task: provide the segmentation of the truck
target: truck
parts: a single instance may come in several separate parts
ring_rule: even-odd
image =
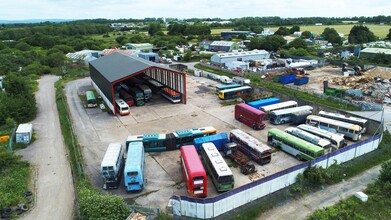
[[[250,163],[250,159],[239,150],[238,151],[238,146],[237,144],[233,142],[229,142],[224,145],[224,149],[223,151],[226,158],[230,158],[232,162],[236,164],[240,168],[240,172],[245,175],[246,175],[257,172],[256,168],[255,170],[255,165]]]
[[[223,133],[225,132],[217,134],[201,137],[196,138],[193,140],[193,144],[197,150],[198,151],[199,151],[203,143],[205,143],[210,142],[214,144],[219,151],[220,151],[224,150],[225,144],[227,144],[229,141],[227,133]]]
[[[232,83],[235,83],[243,85],[241,86],[247,85],[249,86],[251,82],[250,79],[248,79],[241,77],[233,77],[232,79]]]

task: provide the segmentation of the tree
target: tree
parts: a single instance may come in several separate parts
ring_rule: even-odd
[[[115,40],[118,44],[123,45],[126,43],[127,38],[124,36],[120,36],[115,39]]]
[[[151,22],[153,23],[150,23],[148,30],[148,34],[151,36],[156,35],[154,34],[158,32],[162,30],[161,29],[160,23],[155,22]]]
[[[288,45],[288,47],[293,47],[297,49],[300,48],[306,49],[307,47],[307,43],[301,38],[295,38],[295,39],[291,41]]]
[[[375,35],[370,31],[368,27],[360,25],[356,25],[354,26],[353,26],[349,34],[348,41],[353,44],[359,44],[371,42],[375,41],[376,39]]]
[[[286,27],[279,27],[279,28],[275,33],[275,35],[285,36],[290,34],[290,30]]]
[[[263,30],[264,32],[264,28],[263,28],[259,26],[252,26],[254,27],[250,27],[250,30],[255,33],[257,34],[261,34],[262,32]]]
[[[31,46],[25,42],[21,42],[15,45],[16,50],[17,49],[23,51],[27,51],[31,49]]]
[[[391,40],[391,29],[390,27],[388,35],[387,34],[386,39]]]
[[[64,54],[60,52],[56,52],[47,56],[46,60],[47,64],[51,67],[60,67],[64,64],[65,58]]]
[[[331,43],[335,44],[342,45],[342,39],[334,28],[327,28],[329,27],[325,28],[322,34],[323,37],[324,35],[324,39]]]
[[[303,31],[301,35],[301,38],[306,39],[312,38],[311,37],[311,32],[309,31]]]
[[[387,182],[391,182],[391,161],[386,161],[388,162],[383,163],[381,167],[383,168],[380,171],[379,180],[384,183]]]
[[[290,28],[289,32],[290,30],[290,34],[293,34],[295,32],[299,32],[300,31],[300,27],[298,26],[292,26],[294,27]]]

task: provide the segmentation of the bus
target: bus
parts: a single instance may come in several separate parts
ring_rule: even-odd
[[[87,91],[86,94],[87,103],[87,107],[90,108],[97,107],[97,99],[96,99],[93,91]]]
[[[299,160],[312,160],[320,156],[324,155],[325,151],[324,149],[297,137],[287,133],[284,131],[274,128],[268,130],[268,143],[279,148],[295,157]]]
[[[121,178],[122,170],[124,162],[123,156],[124,156],[123,148],[121,143],[110,143],[106,150],[105,154],[101,163],[101,167],[100,171],[104,181],[103,189],[113,189],[118,188]]]
[[[119,94],[120,98],[124,100],[129,107],[134,105],[134,101],[132,96],[127,92],[125,90],[121,89],[120,91],[119,89]]]
[[[120,99],[116,99],[115,101],[117,112],[121,115],[126,115],[130,114],[129,106],[128,106],[124,100]]]
[[[221,100],[225,100],[238,98],[242,96],[244,94],[251,94],[251,87],[249,86],[243,86],[241,87],[233,88],[219,91],[218,96]]]
[[[127,146],[127,156],[125,165],[124,170],[124,183],[125,187],[128,192],[133,191],[139,191],[143,189],[144,185],[144,170],[145,160],[143,143],[141,142],[132,142],[134,143],[129,143]]]
[[[173,103],[177,103],[181,102],[181,94],[167,87],[161,89],[161,95]]]
[[[234,142],[238,145],[238,149],[245,154],[251,157],[251,159],[258,163],[262,165],[269,163],[271,160],[271,148],[268,146],[264,144],[250,135],[238,129],[235,129],[230,132],[230,142]]]
[[[207,179],[206,172],[203,166],[196,149],[194,145],[185,145],[180,148],[180,159],[183,177],[187,187],[188,194],[193,197],[207,197]]]
[[[228,85],[220,85],[216,86],[216,94],[220,93],[219,92],[219,91],[228,89],[241,87],[243,85],[237,84],[230,84]]]
[[[345,137],[348,137],[354,141],[356,141],[360,140],[362,136],[361,131],[362,133],[362,129],[361,126],[349,123],[336,120],[315,115],[309,115],[307,118],[306,124],[309,124],[331,132],[336,133],[344,134]]]
[[[143,92],[144,96],[145,103],[146,102],[147,102],[151,101],[152,97],[152,90],[146,85],[140,84],[142,85],[137,85],[137,88],[141,90]]]
[[[130,90],[129,91],[132,96],[133,96],[136,106],[141,106],[145,104],[144,97],[144,93],[140,90],[136,88],[132,87],[128,89]]]
[[[298,105],[296,101],[285,101],[287,102],[283,102],[269,105],[261,107],[260,110],[266,113],[267,117],[269,118],[271,111],[279,110],[284,109],[291,108],[299,106]]]
[[[286,132],[292,135],[300,138],[325,149],[325,153],[326,152],[330,153],[332,149],[331,143],[329,140],[325,139],[322,138],[310,133],[299,129],[294,127],[289,127],[285,129],[285,133]]]
[[[207,136],[212,135],[217,133],[217,130],[213,127],[203,127],[201,128],[197,128],[178,130],[171,133],[163,134],[153,133],[155,134],[134,135],[128,136],[126,143],[127,144],[131,142],[143,142],[144,146],[146,152],[159,152],[163,151],[176,150],[180,148],[180,146],[193,144],[195,138]]]
[[[221,155],[219,151],[218,151],[213,143],[204,143],[201,147],[200,153],[202,162],[218,192],[228,191],[234,188],[234,177],[232,172]]]
[[[280,99],[276,98],[269,98],[265,99],[262,99],[254,101],[248,102],[247,104],[252,107],[256,109],[260,109],[261,107],[269,105],[274,104],[280,103]]]
[[[269,117],[270,122],[276,125],[291,122],[292,118],[292,113],[299,112],[308,111],[312,112],[313,111],[313,107],[306,105],[304,106],[302,106],[284,109],[272,111],[270,114],[270,119]]]
[[[242,103],[235,105],[235,113],[234,111],[235,119],[237,120],[256,130],[264,129],[266,125],[264,121],[266,120],[266,115],[264,112],[254,108],[246,104]]]
[[[304,124],[296,126],[298,129],[302,130],[320,137],[330,141],[333,148],[338,149],[346,146],[347,145],[344,138],[344,135],[338,134],[333,133],[319,128]]]
[[[318,116],[329,118],[336,120],[353,124],[361,126],[362,130],[362,134],[366,133],[366,130],[368,126],[368,120],[366,119],[354,117],[349,116],[336,113],[333,113],[324,111],[320,111],[318,114]]]
[[[164,85],[157,81],[153,79],[147,79],[146,81],[154,93],[156,93],[160,92],[163,87],[164,89]]]

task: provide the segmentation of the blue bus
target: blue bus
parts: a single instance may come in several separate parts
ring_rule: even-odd
[[[266,99],[262,99],[254,101],[248,102],[247,104],[252,107],[257,109],[261,109],[259,108],[269,105],[280,103],[280,99],[276,98],[268,98]]]
[[[124,169],[124,184],[127,191],[139,191],[143,189],[144,183],[144,165],[145,161],[144,154],[144,150],[143,143],[141,142],[132,142],[127,144],[127,157]]]

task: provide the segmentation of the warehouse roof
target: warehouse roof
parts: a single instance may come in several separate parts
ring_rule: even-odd
[[[215,42],[211,43],[211,46],[231,46],[236,42],[226,41],[213,41]]]
[[[166,66],[162,65],[152,62],[146,60],[138,57],[115,52],[115,53],[108,55],[104,56],[100,58],[90,62],[90,65],[96,69],[110,82],[114,82],[118,80],[128,76],[139,72],[152,67],[156,67],[168,70],[172,72],[179,72],[177,71],[166,67]]]
[[[220,57],[220,58],[235,57],[253,56],[254,55],[261,55],[270,54],[265,50],[253,50],[251,51],[233,52],[224,53],[214,54],[216,55]]]
[[[391,49],[379,48],[366,48],[362,50],[361,53],[385,53],[383,54],[391,55]]]

